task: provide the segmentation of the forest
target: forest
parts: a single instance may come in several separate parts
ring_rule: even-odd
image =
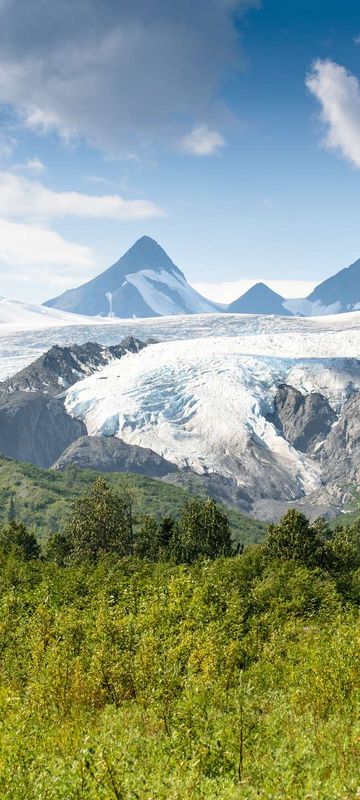
[[[291,509],[278,524],[270,525],[261,543],[246,545],[234,536],[225,510],[210,499],[188,497],[179,513],[153,514],[150,507],[139,515],[133,492],[119,490],[100,478],[76,499],[61,528],[37,539],[36,530],[16,517],[17,495],[6,507],[6,517],[0,532],[0,796],[8,800],[198,800],[254,800],[349,800],[360,797],[359,651],[360,637],[360,520],[331,530],[323,519],[311,524],[300,512]]]

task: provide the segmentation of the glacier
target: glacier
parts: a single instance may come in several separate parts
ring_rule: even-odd
[[[313,460],[290,445],[265,418],[273,408],[274,396],[279,383],[288,383],[304,393],[321,392],[338,411],[351,393],[360,389],[360,363],[355,357],[314,354],[322,347],[316,336],[301,345],[309,353],[301,358],[295,356],[295,342],[283,332],[275,345],[274,337],[267,337],[267,353],[253,355],[250,350],[256,345],[251,336],[205,337],[153,344],[136,355],[128,354],[117,364],[113,364],[74,385],[67,393],[65,404],[67,412],[85,423],[89,435],[115,435],[128,443],[150,448],[183,469],[190,469],[198,473],[213,473],[234,479],[238,485],[256,497],[281,495],[290,498],[310,493],[321,486],[319,467]],[[266,349],[264,339],[261,348]],[[328,350],[333,351],[329,341]]]

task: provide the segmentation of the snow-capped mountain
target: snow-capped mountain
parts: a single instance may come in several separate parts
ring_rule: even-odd
[[[258,282],[240,297],[231,303],[227,308],[228,313],[246,313],[253,314],[291,316],[291,312],[284,305],[284,298],[280,295],[272,290],[265,283]]]
[[[161,316],[213,312],[220,309],[213,303],[205,299],[189,285],[184,275],[168,256],[158,243],[148,236],[143,236],[112,266],[100,275],[81,286],[46,302],[47,306],[78,314],[112,316],[124,318]]]
[[[360,309],[360,258],[350,266],[339,271],[338,273],[319,284],[308,297],[307,300],[312,303],[317,313],[326,314],[337,313],[341,313]]]
[[[284,307],[293,314],[298,314],[304,316],[320,316],[336,314],[360,310],[360,259],[346,268],[342,269],[334,275],[320,283],[307,298],[286,300],[284,302]]]

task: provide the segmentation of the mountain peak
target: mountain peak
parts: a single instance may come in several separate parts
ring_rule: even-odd
[[[240,297],[228,306],[227,312],[233,313],[266,314],[291,316],[291,313],[283,306],[284,298],[261,281],[255,284]]]
[[[102,273],[85,284],[48,301],[45,305],[52,307],[70,310],[75,313],[84,313],[85,308],[88,315],[128,317],[142,317],[194,313],[204,313],[217,311],[218,307],[198,294],[187,282],[185,276],[173,262],[162,247],[150,236],[144,235],[135,242],[120,259]]]

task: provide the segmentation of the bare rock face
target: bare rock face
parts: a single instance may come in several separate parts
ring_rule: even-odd
[[[15,375],[9,378],[0,385],[0,393],[29,392],[42,392],[46,394],[56,396],[75,383],[107,365],[113,361],[121,359],[127,353],[137,353],[146,346],[142,341],[134,337],[129,336],[116,345],[107,347],[93,342],[77,345],[60,347],[56,345]]]
[[[63,470],[72,465],[84,469],[91,469],[103,472],[130,472],[153,477],[161,478],[169,474],[178,472],[178,468],[172,463],[163,458],[151,449],[129,444],[115,437],[83,436],[68,447],[52,467],[57,470]]]
[[[351,484],[357,484],[360,478],[360,392],[352,394],[343,407],[338,422],[333,427],[327,438],[321,451],[321,458],[324,484],[332,484],[336,483],[345,486]]]
[[[251,516],[268,523],[277,523],[290,508],[294,508],[302,513],[308,518],[311,523],[320,517],[328,520],[336,518],[341,515],[341,511],[334,505],[330,503],[316,504],[315,500],[313,502],[306,497],[291,502],[287,502],[275,500],[268,498],[256,501],[253,505],[251,511]]]
[[[0,454],[21,461],[29,462],[41,467],[50,467],[66,448],[75,440],[86,433],[86,428],[81,421],[72,418],[65,412],[62,400],[46,396],[42,393],[20,392],[14,394],[0,395]]]
[[[267,420],[273,424],[290,444],[302,453],[312,453],[318,445],[322,443],[329,433],[337,417],[326,398],[318,393],[312,393],[305,396],[292,386],[285,384],[280,384],[275,396],[274,413],[267,415]]]

